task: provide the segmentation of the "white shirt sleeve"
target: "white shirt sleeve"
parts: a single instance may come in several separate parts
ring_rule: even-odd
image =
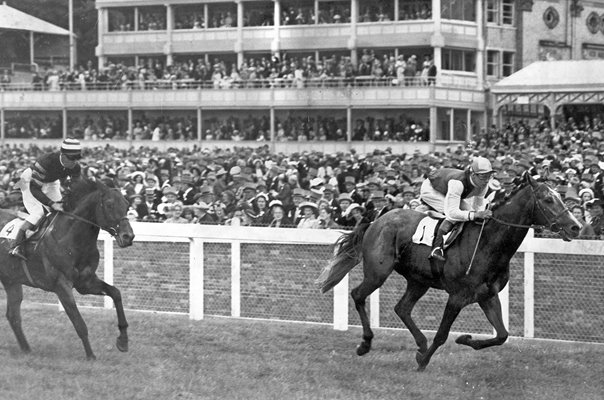
[[[469,220],[469,211],[461,210],[461,196],[463,192],[464,187],[461,181],[457,180],[450,180],[448,183],[447,193],[445,197],[444,206],[444,213],[447,219],[454,221],[460,222]]]

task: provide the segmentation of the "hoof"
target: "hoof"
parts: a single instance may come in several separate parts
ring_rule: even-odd
[[[461,335],[454,341],[459,344],[468,345],[468,343],[472,338],[472,336],[470,335]]]
[[[420,372],[424,371],[427,365],[424,354],[418,351],[416,354],[416,361],[418,364],[418,366],[417,371]]]
[[[116,346],[120,352],[127,352],[128,350],[128,339],[123,339],[120,337],[118,337],[116,341]]]
[[[94,361],[96,360],[96,356],[93,354],[91,354],[87,356],[87,360],[90,361]]]
[[[357,353],[357,355],[362,356],[366,354],[370,351],[371,347],[371,346],[364,342],[358,346],[356,351]]]

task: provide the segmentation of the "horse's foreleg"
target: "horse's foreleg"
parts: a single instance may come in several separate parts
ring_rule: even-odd
[[[503,344],[508,339],[508,332],[504,324],[502,316],[500,300],[499,299],[498,294],[497,294],[488,299],[478,303],[489,321],[496,330],[496,335],[494,338],[482,340],[472,339],[472,335],[462,335],[456,339],[456,343],[457,343],[469,346],[476,350],[479,350],[484,348]]]
[[[88,329],[77,307],[73,294],[71,285],[62,274],[60,276],[56,284],[54,290],[72,323],[83,344],[86,354],[88,360],[92,360],[96,359],[91,347],[88,336]]]
[[[113,300],[116,310],[118,321],[118,328],[120,333],[116,341],[116,347],[123,352],[128,352],[128,336],[127,331],[128,325],[123,307],[121,293],[117,288],[103,281],[95,275],[94,277],[83,286],[77,286],[76,289],[79,293],[84,294],[107,295]]]
[[[21,284],[13,284],[9,285],[5,285],[5,289],[7,298],[7,306],[6,317],[16,337],[20,347],[23,352],[28,353],[31,351],[30,347],[26,339],[22,329],[20,309],[23,297],[23,290]]]
[[[423,371],[430,361],[432,356],[438,348],[446,342],[452,325],[462,309],[467,303],[462,301],[456,297],[450,295],[439,327],[431,345],[425,353],[418,352],[416,356],[416,360],[418,364],[418,371]]]
[[[427,291],[429,287],[412,281],[408,281],[405,293],[395,307],[395,311],[412,334],[418,347],[418,351],[424,354],[427,350],[427,340],[425,336],[417,326],[411,316],[412,310],[417,302]]]

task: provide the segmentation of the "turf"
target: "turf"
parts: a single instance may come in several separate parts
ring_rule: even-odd
[[[452,336],[436,354],[425,372],[416,372],[415,347],[408,331],[377,330],[373,351],[359,358],[354,351],[362,333],[357,327],[343,333],[324,326],[207,317],[204,321],[191,321],[185,316],[129,312],[130,353],[121,353],[114,347],[117,331],[115,314],[111,310],[81,309],[88,324],[91,342],[97,357],[97,361],[86,361],[81,343],[65,314],[52,307],[25,303],[23,309],[23,325],[32,349],[32,354],[21,354],[8,322],[0,323],[0,357],[0,399],[161,399],[515,399],[583,399],[600,399],[604,389],[604,345],[512,340],[500,347],[477,351],[455,344]]]

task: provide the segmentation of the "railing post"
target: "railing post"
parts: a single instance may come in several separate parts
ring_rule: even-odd
[[[379,328],[380,324],[380,300],[379,287],[370,296],[370,326],[373,328]]]
[[[112,285],[114,284],[114,254],[113,241],[112,237],[108,236],[103,239],[104,249],[103,253],[104,261],[104,280],[107,284]],[[104,308],[109,309],[113,308],[113,300],[108,296],[104,296]]]
[[[499,294],[502,312],[502,318],[505,328],[509,330],[509,283],[501,290]]]
[[[343,331],[348,330],[348,297],[349,275],[347,274],[333,290],[334,294],[334,305],[333,310],[334,330],[341,330]]]
[[[240,249],[241,243],[238,241],[233,241],[231,245],[231,317],[240,317],[241,292],[240,291],[241,267],[241,254]]]
[[[529,338],[534,338],[534,252],[525,252],[524,257],[524,337]],[[534,239],[534,232],[531,228],[528,233],[525,241],[529,242]]]
[[[189,299],[189,318],[193,320],[201,320],[204,316],[204,276],[203,253],[203,241],[199,238],[191,238],[190,247]]]

